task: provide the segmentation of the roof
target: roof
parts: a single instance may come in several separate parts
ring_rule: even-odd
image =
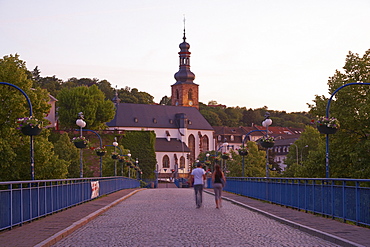
[[[205,130],[213,130],[212,126],[207,121],[201,114],[197,108],[193,107],[158,105],[141,104],[123,103],[116,104],[116,114],[113,120],[107,123],[107,127],[124,127],[159,128],[165,128],[169,129],[174,128],[178,129],[178,122],[176,121],[176,114],[185,114],[186,116],[188,129]]]
[[[275,142],[275,146],[289,146],[297,140],[299,138],[292,138],[290,139],[276,139]]]
[[[186,153],[190,152],[190,150],[186,144],[175,138],[171,138],[169,142],[166,138],[158,138],[156,139],[155,150],[157,152],[186,152]]]

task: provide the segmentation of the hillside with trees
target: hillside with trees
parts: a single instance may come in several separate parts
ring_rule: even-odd
[[[259,124],[263,121],[266,110],[270,113],[274,123],[274,126],[303,128],[310,123],[311,119],[312,119],[310,114],[306,112],[298,112],[288,113],[285,111],[279,111],[271,110],[266,107],[255,109],[244,107],[228,107],[217,103],[217,101],[211,101],[206,104],[200,102],[200,112],[212,126],[227,126],[231,127],[246,126],[251,126],[254,124]],[[33,80],[35,85],[49,91],[51,95],[55,96],[58,100],[63,93],[73,88],[83,86],[91,87],[95,85],[100,90],[104,93],[106,100],[112,100],[115,96],[116,89],[122,103],[149,104],[156,104],[153,96],[146,92],[140,91],[136,88],[131,88],[127,87],[118,89],[113,88],[110,82],[106,80],[100,80],[96,78],[82,78],[78,79],[73,77],[65,81],[58,79],[55,75],[51,77],[40,77],[41,71],[37,66],[29,75]],[[158,104],[169,105],[171,104],[170,97],[164,95]]]

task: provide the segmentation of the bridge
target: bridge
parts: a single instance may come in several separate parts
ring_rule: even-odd
[[[120,189],[114,192],[108,191],[106,195],[73,206],[18,226],[13,226],[11,230],[5,229],[0,232],[0,246],[176,246],[350,246],[370,246],[370,228],[353,225],[335,220],[330,217],[321,217],[314,213],[308,213],[304,210],[298,210],[293,208],[228,192],[223,192],[223,205],[222,209],[216,209],[211,188],[205,188],[203,208],[195,209],[194,197],[192,188],[178,188],[172,183],[159,184],[158,188],[140,188],[129,180],[131,188]],[[244,179],[229,179],[228,184],[230,190],[234,190],[235,184]],[[279,186],[275,180],[275,188]],[[0,212],[1,218],[5,215]]]

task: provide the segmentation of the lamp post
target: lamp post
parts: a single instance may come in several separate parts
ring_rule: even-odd
[[[139,164],[138,166],[139,162],[137,157],[135,163],[136,164],[137,174],[136,179],[139,180]]]
[[[303,163],[303,158],[302,160],[303,152],[304,148],[307,148],[309,146],[307,145],[306,145],[302,148],[301,153],[301,158],[300,156],[301,160],[300,162],[302,166]]]
[[[225,154],[227,152],[227,148],[229,144],[227,142],[225,137],[224,142],[222,145],[225,149]],[[223,158],[224,161],[223,170],[226,177],[226,172],[227,166],[226,168],[227,163],[226,159],[224,160]]]
[[[298,148],[296,144],[292,143],[290,143],[290,145],[294,145],[296,150],[296,162],[298,166],[298,156],[299,156],[298,152]]]
[[[82,127],[83,129],[86,125],[86,122],[82,119],[84,119],[83,113],[81,112],[79,113],[78,114],[78,119],[76,121],[76,126],[77,124],[80,128],[80,137],[82,137]],[[81,147],[80,150],[80,178],[83,178],[83,152]]]
[[[131,169],[130,171],[130,166],[128,166],[128,171],[129,177],[130,179],[131,174],[130,173]],[[128,156],[130,161],[131,161],[131,153],[128,153],[127,156]]]
[[[114,147],[114,152],[116,152],[116,149],[118,145],[117,138],[118,137],[114,137],[114,142],[112,143]],[[117,176],[117,160],[114,160],[114,176]]]
[[[343,88],[348,86],[355,85],[370,85],[370,83],[358,82],[354,82],[356,83],[348,83],[339,87],[332,93],[327,103],[326,110],[326,117],[329,118],[329,114],[330,106],[332,99],[337,92]],[[330,177],[329,158],[329,134],[326,134],[326,149],[325,162],[326,174],[326,178],[328,178]]]
[[[81,132],[84,131],[89,131],[93,133],[98,137],[100,145],[100,149],[101,148],[103,147],[102,143],[102,139],[100,135],[95,131],[94,130],[86,129],[82,130],[82,129],[81,127]],[[102,156],[99,156],[100,162],[100,177],[102,177]],[[86,126],[86,123],[85,124]]]
[[[272,124],[272,120],[268,117],[270,117],[270,113],[268,112],[267,111],[265,115],[265,119],[262,123],[262,126],[265,127],[266,127],[266,133],[268,137],[268,127]],[[269,177],[269,158],[268,151],[269,153],[269,148],[266,148],[266,177]]]
[[[207,165],[210,164],[208,162],[209,161],[209,156],[211,155],[209,153],[206,153],[206,163]],[[208,168],[208,167],[207,167]],[[210,169],[210,168],[209,168]],[[207,170],[208,170],[208,169]]]
[[[247,133],[242,141],[242,147],[244,150],[245,146],[245,142],[247,138],[251,133],[256,132],[265,132],[268,130],[253,130],[251,131],[250,131]],[[242,160],[242,177],[246,176],[245,175],[245,155],[243,155]]]
[[[30,166],[31,180],[33,180],[35,179],[34,166],[34,150],[33,139],[33,135],[30,135]],[[29,114],[31,118],[33,115],[33,111],[32,104],[29,97],[22,89],[15,85],[10,83],[4,82],[0,82],[0,85],[5,85],[13,87],[20,91],[25,97],[27,102],[30,109]]]

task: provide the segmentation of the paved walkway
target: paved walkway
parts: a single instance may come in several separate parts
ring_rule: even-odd
[[[72,208],[55,214],[14,229],[0,233],[0,246],[66,246],[234,246],[370,246],[370,229],[349,225],[287,208],[258,201],[228,193],[224,193],[225,198],[222,209],[215,209],[213,196],[209,194],[204,195],[204,207],[200,209],[195,209],[192,189],[182,189],[174,188],[170,185],[164,188],[139,190],[124,190]],[[248,211],[245,207],[253,209]]]

